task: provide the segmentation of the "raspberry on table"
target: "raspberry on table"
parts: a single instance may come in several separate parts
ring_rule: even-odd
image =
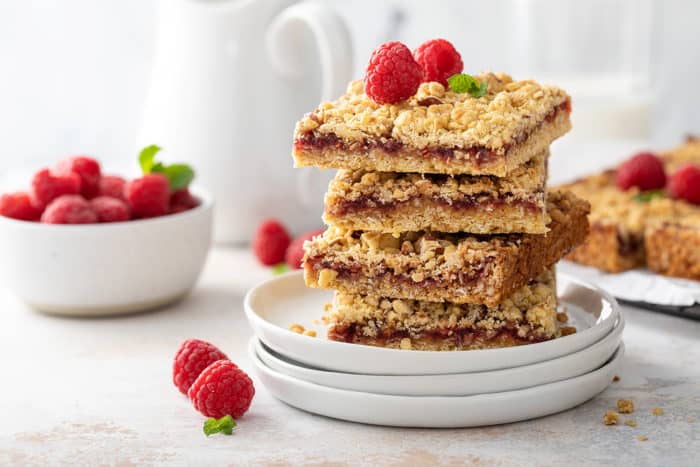
[[[463,63],[460,55],[449,41],[442,39],[433,39],[422,44],[412,53],[415,59],[422,69],[424,82],[437,81],[447,88],[448,84],[447,79],[450,77],[463,71]]]
[[[105,175],[101,177],[99,184],[99,195],[126,200],[124,191],[126,184],[126,180],[119,176]]]
[[[644,191],[664,188],[666,184],[666,176],[663,164],[659,157],[652,153],[648,152],[641,152],[624,162],[618,167],[616,175],[616,185],[622,190],[627,190],[632,187],[636,187]]]
[[[27,221],[38,221],[41,215],[41,211],[33,204],[30,195],[25,192],[13,193],[3,194],[0,198],[0,216]]]
[[[218,418],[228,415],[239,419],[249,408],[255,393],[255,389],[252,381],[246,373],[229,360],[220,360],[213,363],[203,370],[188,390],[188,396],[195,408],[205,416]]]
[[[89,202],[79,195],[62,195],[51,202],[44,211],[41,217],[41,222],[51,224],[87,224],[96,223],[98,219]]]
[[[65,175],[70,173],[74,173],[80,177],[81,181],[81,185],[80,192],[86,199],[90,199],[96,196],[100,193],[100,187],[101,171],[99,163],[93,158],[86,156],[74,156],[58,162],[55,169],[55,174]]]
[[[291,238],[289,234],[282,224],[278,221],[273,219],[268,219],[259,226],[255,234],[252,246],[254,254],[263,265],[272,266],[285,260],[285,254],[291,242]]]
[[[102,223],[128,221],[131,217],[129,207],[126,202],[120,199],[107,196],[99,196],[89,200],[93,210],[98,217],[98,221]]]
[[[42,169],[34,175],[31,184],[31,195],[33,204],[41,210],[54,200],[60,196],[65,195],[80,194],[81,179],[77,174],[69,173],[62,175],[57,175],[53,174],[47,169]]]
[[[323,234],[324,229],[317,229],[303,234],[296,238],[288,248],[285,257],[287,265],[293,269],[301,269],[301,266],[304,254],[303,245],[305,241],[310,240],[314,237]]]
[[[366,72],[364,82],[366,95],[379,104],[396,103],[415,95],[423,77],[421,66],[417,63],[408,47],[399,41],[391,41],[383,44],[373,51]]]
[[[670,177],[668,190],[672,197],[682,199],[694,204],[700,204],[700,166],[689,164],[684,165]]]
[[[170,191],[168,179],[165,175],[158,173],[152,173],[133,180],[126,185],[125,190],[125,194],[127,201],[131,207],[132,214],[134,218],[146,218],[162,216],[168,213],[170,196]]]
[[[175,355],[173,367],[173,381],[175,385],[183,394],[187,395],[188,390],[192,384],[204,369],[213,363],[219,360],[228,360],[228,358],[224,353],[211,343],[197,339],[188,339],[183,342]]]
[[[184,188],[174,192],[170,198],[170,213],[176,213],[183,212],[198,206],[199,204],[199,200],[191,194],[188,188]]]

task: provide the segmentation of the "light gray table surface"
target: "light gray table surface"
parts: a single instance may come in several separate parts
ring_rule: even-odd
[[[627,349],[619,380],[596,398],[570,411],[526,422],[482,428],[433,430],[374,427],[334,420],[300,411],[275,400],[258,381],[253,407],[240,421],[234,435],[206,438],[201,431],[203,418],[171,384],[171,367],[174,354],[182,340],[195,336],[215,343],[246,371],[252,368],[245,351],[251,332],[243,315],[242,300],[245,290],[271,274],[258,266],[246,250],[213,249],[199,285],[186,300],[160,311],[130,316],[98,319],[74,319],[48,316],[28,309],[7,291],[0,288],[0,465],[276,465],[299,464],[322,465],[547,465],[697,465],[700,453],[700,323],[626,307],[627,326],[623,334]],[[602,415],[621,398],[633,399],[636,410],[632,417],[638,427],[602,425]],[[650,414],[654,406],[664,409],[662,417]],[[640,442],[638,436],[648,436],[648,441]]]

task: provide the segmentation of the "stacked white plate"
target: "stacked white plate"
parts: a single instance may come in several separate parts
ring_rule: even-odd
[[[569,324],[578,328],[576,333],[550,341],[511,348],[446,352],[413,351],[388,349],[330,341],[325,337],[327,331],[321,320],[325,304],[332,300],[332,292],[305,288],[301,272],[294,272],[266,281],[249,292],[245,299],[245,312],[255,334],[250,343],[249,353],[259,379],[274,396],[292,406],[325,416],[369,424],[418,427],[465,427],[514,422],[556,413],[577,406],[603,391],[610,384],[625,351],[621,339],[624,321],[615,299],[596,287],[563,274],[558,274],[557,283],[560,306],[569,316]],[[311,337],[290,331],[291,324],[302,324],[306,329],[316,331],[318,337]]]

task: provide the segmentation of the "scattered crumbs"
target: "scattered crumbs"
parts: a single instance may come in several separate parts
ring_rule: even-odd
[[[400,348],[403,350],[409,350],[413,347],[412,346],[410,338],[402,338],[400,342]]]
[[[565,326],[560,329],[562,337],[563,336],[565,336],[570,335],[576,333],[576,328],[571,326]]]
[[[606,425],[617,425],[619,420],[619,414],[616,412],[612,410],[608,410],[604,415],[603,419],[603,423]]]
[[[332,305],[331,303],[328,303],[324,304],[324,312],[327,312],[331,310],[332,309]]]
[[[617,408],[619,413],[627,414],[635,412],[634,411],[634,404],[632,400],[629,400],[621,399],[617,401]]]
[[[631,427],[635,427],[637,426],[637,422],[634,420],[633,419],[629,419],[624,422],[624,424]]]
[[[321,322],[317,319],[313,319],[315,320],[312,320],[312,323],[315,325],[319,325],[320,323]]]
[[[300,334],[304,333],[305,329],[304,326],[301,325],[297,323],[295,323],[289,326],[289,328],[290,331]]]
[[[328,325],[329,321],[329,317],[327,316],[323,316],[322,318],[322,322],[326,325]]]
[[[561,323],[565,323],[568,322],[568,315],[564,312],[558,312],[556,316],[557,321]]]
[[[314,337],[318,336],[315,330],[308,330],[303,333],[303,334],[307,336]]]
[[[638,441],[643,442],[648,441],[648,437],[642,435],[637,437]]]
[[[618,382],[620,381],[620,377],[618,375],[614,375],[613,379],[611,380],[614,382]]]
[[[691,417],[688,417],[687,422],[689,423],[693,423],[694,421],[695,420]]]
[[[652,409],[651,413],[656,416],[660,416],[664,413],[663,409],[659,407],[654,407],[656,408]]]

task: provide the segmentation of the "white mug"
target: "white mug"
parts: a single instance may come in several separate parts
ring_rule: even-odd
[[[294,123],[305,113],[315,108],[319,101],[334,99],[342,93],[351,77],[351,42],[345,24],[324,5],[283,0],[160,0],[155,57],[140,139],[141,144],[157,144],[163,147],[163,159],[192,163],[197,173],[196,182],[212,192],[216,200],[214,237],[218,243],[244,243],[250,240],[258,224],[266,217],[278,217],[295,233],[320,227],[324,192],[331,174],[311,169],[293,169],[291,155]]]

